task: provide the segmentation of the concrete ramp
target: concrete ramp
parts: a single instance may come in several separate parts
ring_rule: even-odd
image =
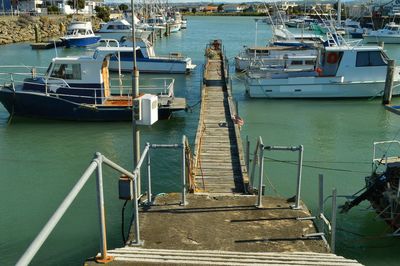
[[[332,254],[326,253],[300,252],[285,252],[281,253],[271,252],[236,252],[209,250],[180,250],[158,249],[147,249],[132,247],[125,247],[109,251],[109,255],[114,256],[114,262],[110,263],[113,265],[121,263],[121,265],[126,263],[130,264],[151,265],[237,265],[315,265],[350,266],[361,265],[356,261]]]

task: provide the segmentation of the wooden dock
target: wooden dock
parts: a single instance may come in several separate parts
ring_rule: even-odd
[[[201,192],[223,194],[244,193],[248,184],[248,177],[244,159],[240,134],[240,126],[242,122],[237,113],[232,97],[229,79],[228,62],[225,58],[220,41],[215,41],[208,45],[206,51],[206,59],[203,76],[203,82],[201,90],[201,108],[198,127],[196,135],[194,159],[194,169],[196,192]]]
[[[110,261],[108,265],[271,265],[361,265],[356,261],[330,254],[330,248],[323,235],[319,233],[310,212],[304,204],[301,208],[292,208],[292,202],[284,198],[262,196],[263,206],[256,205],[258,196],[248,194],[248,178],[239,130],[241,123],[233,103],[227,65],[220,41],[213,41],[207,48],[205,65],[201,90],[201,108],[198,127],[196,135],[194,154],[189,171],[189,184],[194,193],[188,194],[185,201],[180,193],[162,193],[152,197],[151,202],[144,197],[140,197],[137,218],[131,220],[137,222],[136,226],[131,226],[125,247],[111,250],[87,260],[84,265],[99,265],[95,262]]]

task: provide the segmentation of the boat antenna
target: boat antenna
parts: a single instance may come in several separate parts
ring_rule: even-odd
[[[133,105],[134,99],[139,96],[139,72],[137,67],[136,52],[136,39],[135,28],[136,30],[135,23],[134,2],[135,1],[131,0],[132,21],[132,26],[133,52],[133,61],[132,84],[132,116],[133,138],[133,171],[137,165],[140,158],[140,132],[137,125],[135,117]],[[137,176],[137,190],[139,194],[141,193],[140,188],[141,188],[140,175],[140,171]]]

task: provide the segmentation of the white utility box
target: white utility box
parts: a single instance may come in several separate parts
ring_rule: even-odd
[[[138,100],[141,102],[140,105],[141,110],[140,113],[140,120],[136,121],[137,125],[151,125],[158,121],[158,96],[149,94],[146,94],[142,96],[135,99],[135,101]]]

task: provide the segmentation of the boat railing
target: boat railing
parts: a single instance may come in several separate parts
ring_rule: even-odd
[[[396,140],[392,140],[390,141],[384,141],[374,142],[373,145],[372,171],[376,171],[380,166],[382,166],[386,165],[391,162],[400,162],[400,141]]]
[[[119,193],[120,199],[127,200],[133,200],[133,217],[130,227],[134,226],[134,240],[125,244],[134,245],[143,245],[140,235],[139,210],[139,202],[144,196],[139,194],[140,188],[139,174],[143,166],[147,167],[147,193],[146,191],[147,200],[142,201],[144,204],[151,205],[153,201],[151,166],[151,150],[162,149],[176,149],[180,150],[181,164],[181,200],[180,204],[184,206],[187,202],[186,197],[188,183],[189,187],[193,181],[191,175],[191,160],[189,143],[187,138],[183,135],[181,143],[173,144],[153,144],[147,143],[133,172],[127,170],[98,152],[95,154],[94,158],[75,185],[60,205],[18,261],[16,265],[28,265],[57,225],[90,178],[95,172],[97,183],[97,205],[99,212],[100,238],[100,256],[95,257],[97,262],[105,263],[111,261],[113,258],[107,255],[107,247],[106,224],[103,183],[103,164],[118,172],[122,175],[119,182]]]

